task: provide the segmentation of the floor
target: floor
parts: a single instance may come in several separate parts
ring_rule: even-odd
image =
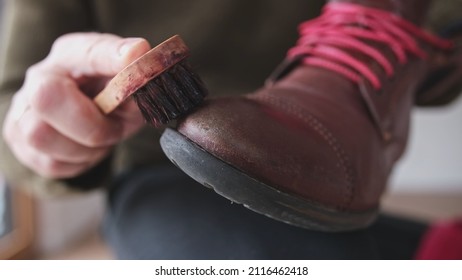
[[[428,222],[443,219],[449,219],[458,217],[462,217],[462,193],[456,194],[390,194],[385,196],[382,203],[383,211],[392,214]],[[90,259],[94,260],[103,259],[112,259],[113,255],[99,235],[96,232],[91,234],[79,243],[61,252],[46,256],[39,256],[40,259],[62,259],[66,260],[73,259]]]

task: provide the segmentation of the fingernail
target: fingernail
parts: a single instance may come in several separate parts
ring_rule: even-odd
[[[125,41],[124,42],[119,48],[119,55],[123,57],[124,56],[128,53],[131,48],[132,48],[137,44],[143,41],[145,39],[139,38],[127,38],[123,40]]]

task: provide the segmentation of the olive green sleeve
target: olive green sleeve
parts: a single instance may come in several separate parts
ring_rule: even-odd
[[[462,0],[434,0],[431,6],[429,11],[427,24],[428,28],[432,30],[437,33],[442,31],[455,24],[460,24],[462,21]]]
[[[91,8],[88,1],[78,0],[10,0],[4,2],[2,19],[0,69],[0,128],[2,125],[13,95],[22,85],[27,68],[44,58],[48,53],[54,40],[62,34],[79,31],[88,31],[93,29]],[[17,161],[2,138],[0,136],[0,173],[13,185],[23,187],[34,193],[58,194],[67,193],[71,190],[82,189],[90,189],[100,184],[107,177],[109,170],[109,160],[106,160],[96,168],[79,177],[68,180],[51,180],[40,177]]]

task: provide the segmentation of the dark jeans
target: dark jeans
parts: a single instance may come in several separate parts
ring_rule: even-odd
[[[325,233],[310,231],[285,224],[255,213],[240,205],[234,204],[194,181],[172,165],[132,172],[118,178],[112,187],[109,196],[109,206],[104,225],[104,233],[107,241],[119,258],[124,259],[407,259],[412,258],[421,236],[427,226],[418,223],[385,216],[381,216],[370,228],[349,233]]]

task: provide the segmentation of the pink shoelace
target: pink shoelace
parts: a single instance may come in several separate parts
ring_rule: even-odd
[[[415,39],[419,39],[437,48],[446,50],[453,47],[452,42],[435,36],[423,30],[412,23],[390,12],[348,3],[330,3],[325,6],[321,17],[302,23],[299,27],[300,37],[296,46],[289,50],[288,58],[303,56],[302,61],[305,64],[330,70],[342,75],[355,83],[359,83],[363,76],[376,89],[381,89],[381,83],[379,77],[362,61],[344,50],[350,50],[369,57],[375,61],[381,66],[388,77],[394,75],[394,68],[392,62],[378,50],[364,41],[368,41],[382,43],[388,46],[396,58],[399,64],[405,64],[408,60],[408,55],[413,55],[424,60],[428,56]]]

